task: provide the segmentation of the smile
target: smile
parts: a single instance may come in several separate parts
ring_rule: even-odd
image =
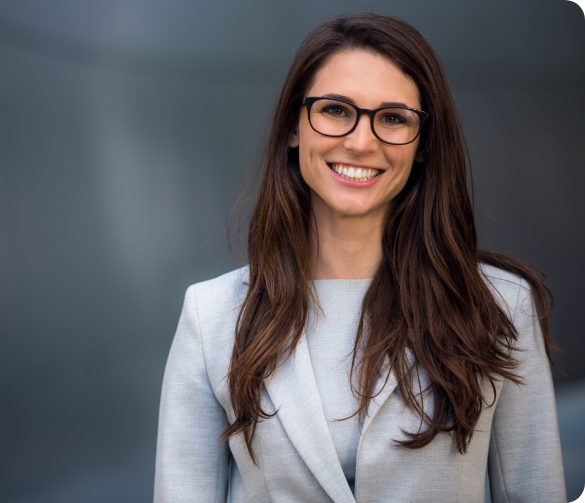
[[[368,168],[356,168],[352,166],[348,166],[341,164],[328,164],[329,167],[339,175],[347,180],[352,181],[360,181],[364,182],[369,180],[379,175],[383,171],[378,169]]]

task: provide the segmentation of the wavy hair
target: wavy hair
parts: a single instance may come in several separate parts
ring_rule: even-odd
[[[465,453],[483,407],[491,405],[480,384],[487,378],[493,390],[496,379],[522,380],[514,371],[519,364],[510,353],[518,336],[514,325],[490,292],[479,266],[488,263],[526,279],[537,302],[547,355],[557,348],[548,331],[548,315],[552,300],[540,271],[504,255],[478,248],[473,206],[467,183],[472,186],[470,162],[462,127],[439,57],[416,29],[398,18],[367,13],[328,19],[313,30],[303,42],[292,63],[275,106],[265,146],[257,168],[260,177],[248,231],[249,288],[239,314],[228,378],[229,396],[236,420],[223,431],[220,441],[242,432],[250,456],[254,459],[251,443],[257,421],[273,417],[261,408],[262,382],[274,372],[279,362],[291,356],[306,327],[311,300],[319,305],[311,281],[308,236],[311,215],[310,192],[300,173],[297,149],[289,148],[289,137],[299,120],[299,102],[319,70],[332,55],[341,51],[362,50],[386,57],[411,78],[419,90],[422,108],[432,115],[421,134],[424,162],[415,162],[406,186],[395,198],[386,218],[382,239],[383,257],[364,299],[353,352],[352,375],[356,374],[358,406],[356,414],[365,415],[379,379],[387,379],[391,370],[395,373],[398,389],[406,404],[414,410],[427,427],[423,431],[407,433],[409,439],[397,442],[405,448],[422,448],[440,433],[451,434],[460,452]],[[432,414],[426,415],[414,390],[406,356],[409,349],[429,377],[433,403]]]

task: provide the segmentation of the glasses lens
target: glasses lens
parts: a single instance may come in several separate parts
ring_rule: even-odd
[[[417,113],[410,110],[399,108],[385,108],[377,112],[374,121],[374,128],[378,136],[384,141],[395,144],[403,144],[408,143],[414,140],[418,134],[420,129],[420,119]]]
[[[355,109],[348,104],[332,99],[319,99],[312,104],[310,115],[310,121],[313,128],[318,132],[325,135],[334,136],[340,136],[349,132],[353,127],[356,121],[357,114]]]

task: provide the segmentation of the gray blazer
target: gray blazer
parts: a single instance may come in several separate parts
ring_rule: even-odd
[[[426,447],[414,451],[394,446],[391,440],[406,438],[403,431],[416,431],[421,421],[404,405],[392,376],[371,405],[363,425],[358,450],[354,497],[345,478],[329,432],[311,365],[307,342],[303,335],[293,357],[281,365],[264,386],[262,404],[266,412],[278,412],[273,418],[259,422],[252,442],[258,466],[252,464],[240,434],[221,445],[216,441],[228,423],[235,420],[229,401],[226,380],[233,344],[236,319],[246,288],[247,268],[237,270],[212,280],[191,286],[187,291],[183,310],[167,363],[162,392],[157,449],[154,503],[225,502],[229,491],[232,503],[285,503],[318,502],[353,503],[484,502],[487,468],[493,502],[561,503],[566,501],[562,463],[552,380],[532,297],[523,279],[486,265],[483,270],[495,296],[510,314],[519,333],[518,346],[524,350],[516,355],[522,362],[520,373],[527,382],[523,387],[507,381],[497,383],[495,405],[484,408],[466,455],[460,455],[448,434],[440,434]],[[425,411],[432,412],[432,395],[424,399]],[[425,371],[419,368],[422,390],[428,381]],[[492,396],[491,386],[485,385],[487,396]]]

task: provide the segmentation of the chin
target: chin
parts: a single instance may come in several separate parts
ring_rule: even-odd
[[[353,217],[355,218],[372,216],[371,215],[378,212],[376,209],[371,207],[355,206],[346,206],[341,208],[336,208],[338,213],[345,217]]]

